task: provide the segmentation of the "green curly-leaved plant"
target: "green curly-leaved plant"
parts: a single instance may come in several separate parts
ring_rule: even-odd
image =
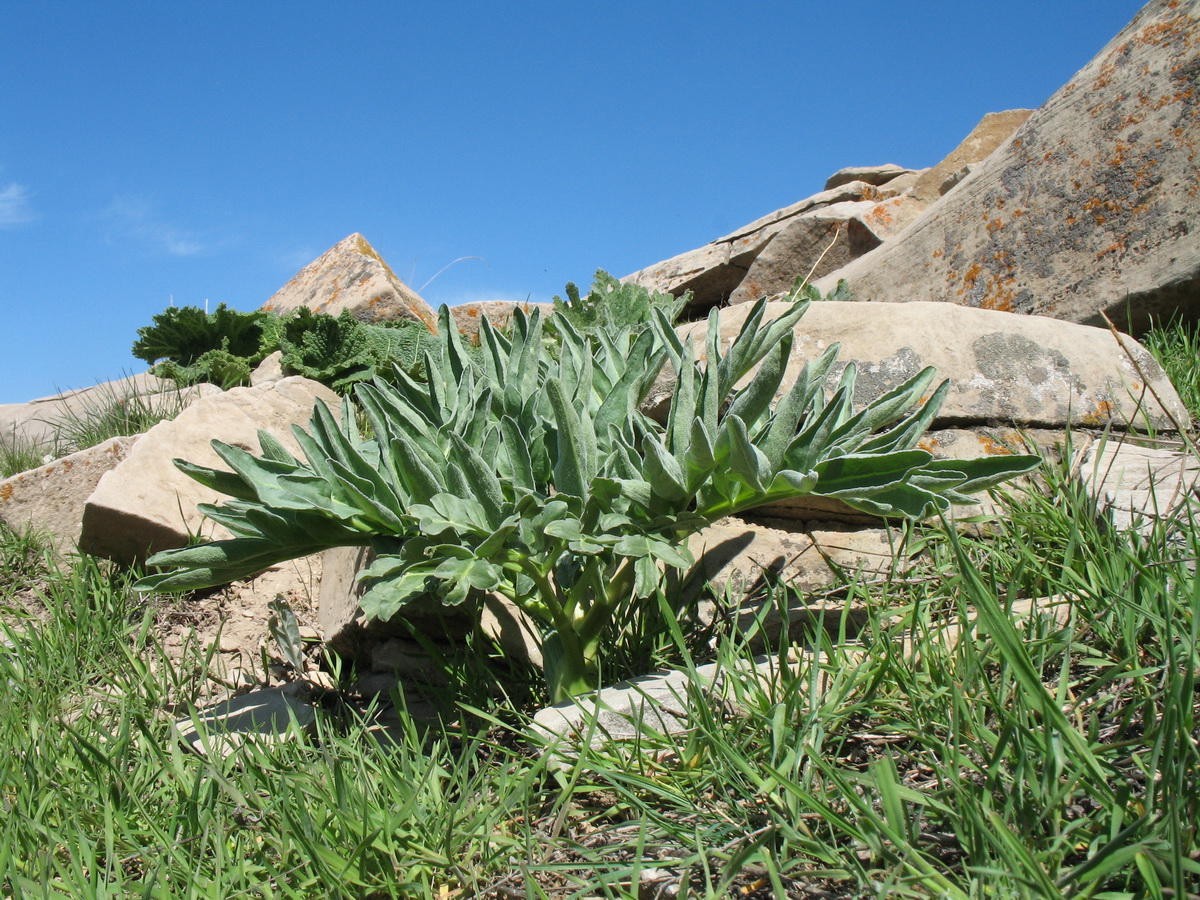
[[[1037,465],[1036,456],[939,461],[916,446],[946,394],[946,382],[919,404],[935,373],[929,368],[856,412],[853,407],[854,366],[846,366],[830,398],[825,389],[838,352],[833,346],[778,397],[792,346],[792,330],[809,304],[802,298],[777,320],[764,322],[765,303],[757,304],[727,351],[722,353],[718,311],[710,315],[704,366],[660,310],[652,327],[584,338],[566,320],[555,323],[562,343],[554,354],[547,350],[540,314],[517,314],[508,338],[481,323],[482,363],[467,356],[447,309],[441,310],[440,359],[427,354],[425,384],[397,371],[395,381],[358,385],[354,391],[374,434],[363,438],[348,400],[339,422],[319,403],[307,431],[294,428],[304,459],[294,458],[275,438],[261,432],[262,456],[214,441],[230,472],[177,463],[189,475],[235,499],[201,510],[232,533],[232,539],[156,554],[149,563],[172,570],[139,581],[139,590],[193,589],[229,582],[281,561],[341,545],[370,545],[378,557],[362,575],[368,587],[361,604],[367,616],[388,619],[432,591],[446,605],[459,605],[478,592],[500,592],[541,624],[548,691],[555,702],[595,688],[601,646],[623,601],[655,591],[662,567],[689,567],[687,537],[715,520],[770,502],[808,494],[835,497],[870,513],[919,519]],[[669,418],[663,426],[638,411],[666,364],[678,373]]]

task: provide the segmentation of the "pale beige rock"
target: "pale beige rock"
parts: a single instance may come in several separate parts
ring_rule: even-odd
[[[313,706],[296,696],[297,691],[286,688],[273,688],[253,691],[197,712],[196,716],[179,720],[174,725],[180,739],[198,753],[216,758],[227,758],[250,739],[268,743],[296,738],[315,727],[316,712]]]
[[[289,428],[293,424],[306,425],[316,402],[325,402],[337,411],[340,404],[336,394],[315,381],[295,376],[257,387],[238,388],[197,401],[173,420],[159,423],[146,433],[121,464],[103,476],[85,507],[80,544],[86,551],[123,561],[139,560],[154,552],[185,545],[192,534],[219,539],[228,535],[223,528],[204,520],[196,508],[198,503],[217,503],[229,499],[184,475],[172,464],[175,457],[215,468],[225,468],[209,444],[215,439],[258,453],[258,429],[269,431],[294,453],[301,452]]]
[[[849,573],[861,571],[871,576],[888,571],[894,563],[897,537],[882,528],[855,530],[822,528],[818,530],[788,531],[728,517],[689,537],[688,546],[698,562],[685,580],[685,596],[706,585],[715,593],[724,594],[736,603],[760,593],[773,580],[783,581],[802,591],[812,591],[827,588],[839,580],[830,563]]]
[[[860,224],[871,232],[880,242],[892,239],[917,220],[928,206],[927,202],[920,200],[909,191],[890,198],[882,200],[854,220],[854,224]]]
[[[282,367],[282,351],[275,351],[263,359],[251,374],[250,379],[250,387],[256,387],[281,380],[285,377]]]
[[[697,702],[732,715],[744,714],[749,704],[761,708],[761,697],[774,695],[783,684],[785,675],[809,690],[808,701],[810,708],[821,701],[831,685],[830,670],[835,665],[857,665],[865,659],[866,651],[855,648],[840,648],[832,655],[817,651],[790,651],[782,662],[776,654],[734,659],[732,667],[713,662],[695,667],[694,676],[680,670],[650,674],[614,684],[596,692],[541,709],[534,716],[528,732],[533,741],[552,754],[551,766],[560,770],[570,766],[584,741],[592,748],[612,746],[613,742],[637,740],[630,748],[644,756],[646,749],[643,739],[682,734],[692,728]],[[1034,600],[1015,599],[1006,610],[1018,628],[1059,629],[1069,623],[1070,603],[1062,597],[1053,597]],[[958,622],[948,622],[921,636],[905,635],[896,651],[916,660],[929,651],[952,652],[964,633]],[[975,637],[978,628],[977,620],[967,630],[967,637]]]
[[[922,176],[929,170],[924,169],[910,171],[890,180],[878,188],[880,199],[886,199],[909,193]]]
[[[881,239],[862,224],[862,219],[876,207],[873,201],[854,201],[834,204],[796,217],[783,228],[757,256],[741,282],[729,297],[730,305],[754,301],[765,295],[779,294],[790,289],[796,280],[812,273],[811,280],[841,267],[879,245]]]
[[[377,652],[387,652],[389,662],[377,664],[384,670],[395,670],[407,673],[428,672],[429,664],[426,654],[412,638],[414,631],[439,641],[456,641],[477,626],[514,658],[541,665],[540,634],[535,623],[508,600],[494,595],[484,598],[481,610],[468,604],[461,607],[446,607],[434,598],[412,604],[392,620],[367,619],[358,603],[366,589],[357,581],[357,574],[375,559],[369,548],[333,548],[323,554],[323,577],[320,585],[318,623],[326,644],[342,656],[352,659],[369,657],[375,666]],[[385,644],[391,649],[378,651]]]
[[[477,343],[480,320],[486,318],[493,327],[501,329],[507,328],[512,321],[515,309],[519,308],[527,315],[532,315],[535,309],[540,309],[543,319],[553,311],[553,303],[517,303],[505,301],[486,301],[477,303],[471,303],[449,308],[460,333]]]
[[[904,168],[894,164],[886,164],[879,166],[853,167],[843,168],[829,177],[825,185],[825,190],[831,190],[849,182],[860,181],[876,186],[883,185],[900,176],[912,173],[914,170]]]
[[[785,388],[798,376],[806,360],[817,358],[833,343],[840,343],[839,369],[852,360],[857,367],[856,400],[861,404],[874,399],[927,366],[935,366],[939,379],[951,379],[951,388],[934,427],[993,422],[1052,428],[1083,426],[1145,427],[1147,421],[1157,431],[1173,429],[1172,421],[1187,421],[1187,412],[1161,368],[1141,345],[1129,338],[1123,339],[1138,363],[1136,367],[1108,330],[1036,316],[1013,316],[994,311],[931,303],[877,304],[831,301],[814,303],[795,328],[794,345],[785,378]],[[743,304],[723,311],[721,318],[724,347],[737,335],[751,307]],[[693,341],[699,359],[704,360],[707,321],[682,325],[677,332]],[[785,304],[767,304],[766,320],[786,312]],[[669,384],[655,386],[654,399],[669,395]],[[1141,371],[1151,380],[1144,384]]]
[[[292,312],[302,307],[336,316],[347,309],[360,321],[370,322],[395,319],[407,319],[423,322],[432,332],[436,330],[437,315],[418,294],[402,282],[361,234],[355,233],[344,239],[303,269],[264,304],[263,308],[278,313]]]
[[[174,382],[158,378],[148,373],[142,373],[84,388],[70,390],[24,403],[0,405],[0,440],[23,440],[51,451],[73,452],[74,448],[52,446],[56,433],[64,422],[84,419],[103,410],[113,403],[126,402],[135,397],[149,407],[173,413],[195,399],[217,393],[220,389],[212,385],[204,384],[189,388],[179,388]]]
[[[838,270],[896,236],[919,219],[926,209],[964,176],[970,165],[986,157],[1026,119],[1031,110],[1015,110],[987,115],[947,158],[931,169],[916,171],[893,166],[861,169],[843,169],[830,178],[826,189],[837,189],[851,180],[878,186],[874,195],[865,191],[862,196],[876,201],[872,204],[835,204],[819,211],[804,213],[780,233],[758,254],[740,285],[730,295],[730,304],[755,300],[762,296],[782,293],[789,289],[797,277],[809,275],[814,282]],[[839,239],[830,246],[830,240],[836,232]],[[815,227],[819,223],[826,224],[824,232]]]
[[[1112,516],[1113,526],[1120,530],[1135,528],[1146,535],[1157,520],[1186,514],[1189,507],[1193,516],[1200,515],[1200,459],[1190,452],[1140,446],[1112,439],[1094,442],[1078,454],[1078,476],[1091,494],[1099,500],[1102,511]]]
[[[15,529],[30,527],[51,535],[55,549],[61,554],[73,552],[78,546],[85,503],[104,474],[124,460],[138,437],[116,437],[90,448],[53,461],[36,469],[13,476],[0,482],[0,521]]]
[[[854,181],[824,191],[762,217],[702,247],[660,262],[627,276],[621,280],[679,296],[686,291],[691,291],[693,296],[689,309],[694,314],[724,302],[743,280],[752,263],[773,238],[798,216],[836,204],[869,200],[878,201],[883,198],[878,188],[861,181]]]
[[[845,277],[857,301],[934,301],[1048,316],[1096,325],[1106,313],[1122,327],[1139,332],[1151,315],[1200,317],[1200,229],[1194,224],[1200,191],[1200,119],[1196,75],[1200,46],[1200,0],[1153,0],[1095,58],[1023,123],[1014,135],[902,234],[817,283],[825,291]]]
[[[946,157],[935,166],[923,172],[916,180],[912,187],[913,198],[927,205],[937,200],[960,180],[958,176],[963,170],[984,160],[1013,135],[1016,130],[1034,111],[1026,109],[1017,109],[986,114],[967,137]]]
[[[888,572],[902,570],[908,565],[898,532],[879,527],[855,529],[820,523],[802,530],[785,530],[734,518],[722,520],[692,536],[687,545],[698,562],[683,580],[681,596],[686,604],[702,598],[695,607],[696,625],[709,626],[717,616],[731,617],[733,628],[745,634],[755,630],[755,646],[778,635],[782,622],[777,608],[762,609],[770,584],[786,583],[795,595],[788,607],[789,632],[795,633],[817,626],[823,618],[825,627],[837,631],[843,604],[830,602],[822,592],[843,582],[842,575],[870,580]]]

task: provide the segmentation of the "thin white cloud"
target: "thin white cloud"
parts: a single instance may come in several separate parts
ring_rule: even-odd
[[[286,251],[278,256],[279,267],[297,272],[318,258],[322,251],[314,249],[311,245],[297,249]]]
[[[108,223],[110,240],[140,243],[148,251],[182,257],[191,257],[210,253],[233,243],[231,238],[220,238],[195,230],[180,228],[159,216],[152,203],[143,198],[125,196],[116,198],[100,217]]]
[[[29,201],[29,190],[24,186],[14,182],[0,189],[0,227],[13,227],[28,223],[35,218],[34,213]]]

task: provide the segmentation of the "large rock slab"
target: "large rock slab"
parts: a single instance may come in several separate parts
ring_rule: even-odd
[[[881,238],[864,224],[864,218],[876,209],[877,203],[872,201],[847,201],[809,212],[794,218],[760,252],[749,267],[743,279],[728,297],[730,305],[754,301],[765,295],[777,294],[789,290],[797,279],[810,275],[810,280],[841,268],[847,263],[880,245]]]
[[[152,553],[185,545],[191,536],[199,534],[218,539],[228,536],[224,529],[204,520],[196,508],[199,503],[217,503],[230,498],[206,488],[182,473],[172,463],[177,458],[216,468],[225,468],[209,444],[215,439],[259,453],[258,429],[269,431],[294,453],[300,452],[289,426],[308,424],[315,402],[325,402],[337,410],[339,403],[336,394],[317,382],[294,376],[256,387],[238,388],[197,401],[173,420],[158,423],[141,438],[121,464],[103,476],[85,507],[79,546],[86,551],[125,562],[140,561]]]
[[[486,319],[494,328],[503,330],[510,326],[516,309],[520,309],[527,315],[531,315],[537,309],[541,309],[543,318],[553,313],[554,306],[550,303],[540,303],[497,301],[486,301],[464,304],[449,309],[460,332],[474,343],[478,343],[478,336],[481,320]]]
[[[1176,516],[1200,515],[1200,461],[1194,453],[1153,447],[1145,447],[1114,440],[1093,442],[1078,454],[1078,476],[1089,491],[1098,500],[1101,511],[1111,516],[1113,526],[1119,530],[1136,529],[1147,535],[1156,521]]]
[[[688,547],[697,561],[685,580],[684,597],[705,585],[717,594],[724,594],[736,600],[760,594],[774,580],[783,581],[805,594],[827,588],[841,581],[838,570],[848,574],[878,575],[892,570],[900,552],[900,536],[883,528],[851,530],[844,527],[811,528],[801,532],[783,530],[728,517],[689,537]]]
[[[1194,227],[1200,184],[1200,0],[1154,0],[1067,84],[1024,122],[1013,136],[901,235],[816,283],[826,291],[844,277],[858,301],[934,301],[1048,316],[1096,325],[1105,313],[1130,330],[1140,330],[1151,315],[1165,316],[1178,311],[1193,319],[1200,317],[1200,229]]]
[[[396,319],[409,319],[424,323],[431,331],[436,330],[437,315],[418,294],[402,282],[361,234],[355,233],[344,239],[299,272],[263,305],[264,309],[280,313],[292,312],[302,307],[336,316],[347,309],[357,318],[368,323]]]
[[[905,568],[908,562],[900,533],[881,527],[852,528],[831,523],[816,523],[795,531],[729,517],[692,536],[687,543],[697,562],[681,581],[680,598],[699,627],[712,627],[718,618],[727,618],[727,628],[750,636],[754,647],[776,639],[784,623],[780,608],[773,604],[764,610],[771,586],[785,582],[789,590],[786,612],[789,632],[799,638],[806,629],[825,628],[837,633],[845,604],[832,600],[832,589],[850,579],[873,579]],[[860,610],[850,617],[857,621]]]
[[[160,379],[146,372],[84,388],[70,390],[24,403],[0,405],[0,440],[21,441],[52,452],[58,448],[69,452],[80,448],[53,447],[63,423],[83,419],[99,413],[112,404],[138,397],[138,402],[172,413],[197,397],[220,391],[213,385],[199,385],[193,388],[181,389],[172,381]]]
[[[861,181],[876,186],[885,185],[900,176],[912,174],[914,170],[904,168],[894,164],[885,164],[880,166],[848,167],[839,170],[828,178],[825,185],[827,191],[855,181]]]
[[[986,114],[967,137],[946,157],[935,166],[925,171],[916,179],[911,191],[913,198],[925,204],[933,203],[955,186],[965,175],[964,169],[975,166],[998,149],[1034,111],[1026,109],[1016,109]]]
[[[841,647],[828,654],[817,650],[790,651],[782,662],[778,654],[733,658],[730,665],[711,663],[695,667],[692,673],[678,670],[654,673],[614,684],[595,692],[540,709],[527,730],[534,742],[552,754],[551,767],[558,769],[568,768],[582,746],[615,748],[615,742],[634,741],[627,749],[644,755],[649,746],[677,746],[677,739],[668,738],[691,730],[700,702],[709,716],[714,709],[729,715],[744,715],[748,709],[762,709],[761,698],[773,696],[787,683],[806,689],[810,708],[815,706],[838,681],[834,667],[860,665],[869,651],[854,647]],[[1019,628],[1062,628],[1069,622],[1071,605],[1062,597],[1013,600],[1007,611]],[[954,619],[915,639],[907,632],[895,652],[916,660],[928,651],[949,652],[962,640],[977,636],[977,621],[964,628]]]
[[[679,295],[689,290],[694,294],[687,314],[696,315],[725,302],[744,279],[752,263],[773,238],[800,215],[839,203],[883,199],[880,189],[863,181],[850,181],[775,211],[701,247],[660,262],[624,277],[621,281],[637,283],[649,289]]]
[[[15,529],[32,527],[51,536],[56,552],[66,554],[76,549],[80,536],[84,505],[104,474],[114,468],[126,458],[136,441],[137,437],[116,437],[92,447],[53,461],[36,469],[15,475],[0,482],[0,521]]]
[[[1187,422],[1187,412],[1159,364],[1132,338],[1122,338],[1134,358],[1128,357],[1110,331],[1039,316],[1014,316],[999,312],[933,303],[869,304],[846,301],[814,302],[795,328],[793,348],[785,377],[785,387],[794,382],[806,361],[820,356],[833,342],[841,345],[837,374],[851,360],[857,366],[856,401],[864,405],[928,366],[936,367],[939,379],[949,378],[952,386],[933,427],[993,423],[1061,429],[1070,426],[1106,426],[1171,431],[1175,421]],[[751,307],[740,304],[722,312],[723,345],[727,346],[742,327]],[[692,339],[699,359],[704,359],[707,322],[694,322],[677,329],[683,337]],[[651,401],[670,396],[670,374],[652,393]],[[786,312],[786,304],[767,304],[766,320]]]

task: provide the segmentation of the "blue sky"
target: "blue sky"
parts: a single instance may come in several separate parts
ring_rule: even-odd
[[[129,353],[137,329],[171,303],[255,309],[310,260],[353,231],[362,232],[399,274],[434,305],[492,299],[547,300],[570,280],[586,285],[597,267],[621,275],[705,243],[755,218],[821,190],[827,176],[841,167],[891,162],[916,168],[939,162],[988,111],[1038,106],[1126,25],[1142,4],[1115,0],[1011,0],[1007,3],[887,2],[472,2],[45,2],[5,3],[0,23],[0,402],[19,402],[144,369]]]

